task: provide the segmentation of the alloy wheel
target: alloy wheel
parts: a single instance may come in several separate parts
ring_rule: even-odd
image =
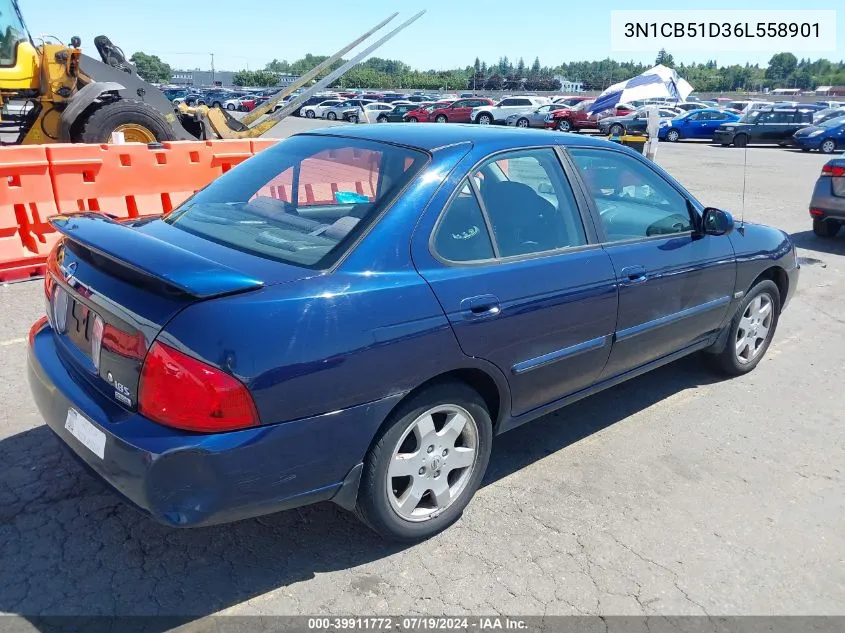
[[[773,307],[772,298],[768,293],[764,292],[756,296],[748,305],[740,320],[735,337],[735,348],[737,360],[742,364],[749,363],[755,359],[764,348],[771,328],[773,316]]]

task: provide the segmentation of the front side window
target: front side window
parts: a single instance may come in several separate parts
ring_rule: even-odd
[[[16,59],[16,52],[18,44],[30,40],[19,12],[14,4],[11,0],[0,0],[0,66],[14,66]]]
[[[243,166],[224,175],[164,218],[165,222],[206,239],[255,255],[310,268],[327,268],[337,261],[354,241],[396,197],[427,163],[428,155],[419,151],[355,139],[302,135],[289,139],[261,153]]]
[[[571,149],[570,153],[586,186],[588,192],[594,201],[599,213],[606,240],[610,242],[684,233],[694,230],[692,218],[685,198],[662,177],[636,158],[615,151],[588,149]]]

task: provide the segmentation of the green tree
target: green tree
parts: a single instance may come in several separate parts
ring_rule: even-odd
[[[485,84],[484,88],[487,90],[501,90],[503,86],[503,80],[501,74],[495,73],[490,77],[488,78]]]
[[[516,69],[516,75],[521,78],[525,78],[526,74],[526,66],[523,58],[520,56]]]
[[[661,48],[655,60],[655,64],[659,65],[663,65],[670,68],[674,68],[674,61],[673,56],[666,51],[666,50]]]
[[[272,59],[272,61],[266,64],[264,70],[275,73],[281,74],[290,72],[290,64],[285,60]]]
[[[795,71],[797,64],[797,59],[794,54],[787,52],[783,52],[774,55],[770,60],[765,75],[772,83],[785,82],[791,74]]]
[[[280,79],[278,74],[262,70],[254,71],[242,70],[234,74],[232,82],[235,86],[252,87],[269,87],[277,85]]]
[[[536,56],[529,73],[529,76],[534,77],[539,75],[541,71],[541,67],[539,57]]]
[[[167,83],[171,80],[172,72],[171,66],[162,61],[158,56],[146,54],[142,52],[136,52],[131,56],[129,61],[134,64],[139,75],[146,81],[152,83]]]

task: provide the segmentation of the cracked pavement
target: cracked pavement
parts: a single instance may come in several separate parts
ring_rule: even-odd
[[[27,327],[44,311],[40,281],[0,287],[0,613],[39,615],[184,615],[195,620],[214,613],[264,615],[317,614],[700,615],[845,615],[845,459],[845,424],[840,387],[845,366],[845,234],[827,242],[812,236],[806,204],[825,157],[774,148],[749,149],[745,218],[778,226],[794,235],[805,261],[798,294],[784,314],[768,356],[750,376],[725,381],[709,373],[695,357],[685,359],[499,437],[484,485],[457,525],[427,542],[408,547],[381,541],[349,515],[329,503],[212,528],[176,531],[157,525],[129,507],[63,453],[36,413],[24,375]],[[693,143],[661,146],[657,160],[703,201],[740,214],[743,151]]]

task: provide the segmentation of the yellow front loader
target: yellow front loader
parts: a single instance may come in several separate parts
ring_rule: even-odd
[[[157,141],[250,138],[261,136],[296,109],[313,94],[325,88],[389,39],[418,19],[424,12],[420,12],[288,101],[286,97],[316,79],[345,54],[363,42],[396,17],[395,13],[343,48],[240,121],[220,108],[174,106],[160,90],[142,79],[120,49],[104,36],[95,37],[94,44],[101,59],[82,54],[80,38],[72,37],[69,46],[53,41],[33,42],[25,25],[17,0],[0,0],[0,134],[13,135],[17,144],[33,144],[65,142],[109,143],[115,132],[123,133],[124,141],[150,143]]]

